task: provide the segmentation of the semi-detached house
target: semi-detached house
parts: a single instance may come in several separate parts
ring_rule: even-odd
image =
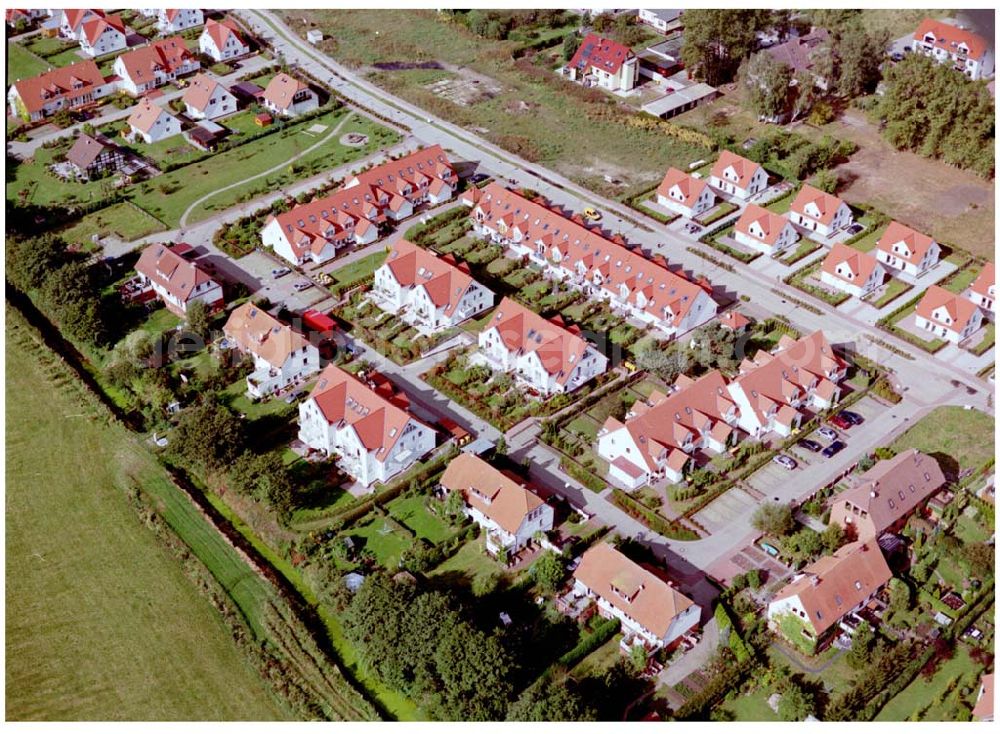
[[[112,72],[120,79],[119,83],[122,90],[134,96],[138,96],[187,74],[200,70],[200,61],[187,47],[185,40],[180,36],[172,36],[125,53],[115,59]]]
[[[608,301],[613,309],[651,325],[668,337],[683,334],[711,320],[717,312],[717,305],[710,295],[711,286],[704,282],[695,282],[655,261],[539,203],[492,182],[463,200],[473,207],[470,214],[474,231],[543,267],[547,273],[582,291],[589,297]]]
[[[464,513],[485,531],[487,552],[494,556],[501,551],[514,554],[533,543],[537,535],[552,531],[555,511],[536,494],[474,454],[462,453],[455,457],[448,465],[440,480],[441,488],[447,492],[459,492],[464,499]]]
[[[435,333],[455,326],[494,305],[494,294],[472,278],[466,266],[457,264],[451,257],[441,257],[406,240],[399,240],[391,249],[384,263],[375,271],[373,286],[370,296],[382,310],[399,315],[401,319],[417,327],[424,333]]]
[[[875,256],[877,260],[896,274],[900,273],[913,277],[918,277],[938,263],[941,252],[939,244],[931,237],[918,232],[894,220],[876,242]]]
[[[93,60],[85,60],[26,79],[16,81],[9,89],[7,99],[11,115],[26,121],[37,121],[54,114],[63,109],[74,109],[87,105],[114,93],[115,84],[106,80]]]
[[[560,323],[546,319],[509,298],[504,298],[478,337],[479,349],[474,358],[496,371],[512,373],[531,388],[544,395],[572,392],[607,370],[608,359],[584,339],[577,330],[568,329]]]
[[[380,394],[354,376],[331,364],[324,369],[309,397],[299,407],[299,438],[306,446],[336,458],[338,466],[364,486],[386,481],[404,471],[434,448],[436,438],[434,430],[414,418],[395,401]]]
[[[222,331],[228,341],[242,353],[251,355],[254,361],[254,370],[246,379],[248,394],[258,399],[285,389],[320,370],[320,356],[317,348],[304,337],[253,303],[247,303],[233,310]]]
[[[137,262],[135,269],[142,278],[143,285],[151,289],[170,311],[182,317],[186,315],[188,306],[197,301],[203,302],[211,311],[220,308],[224,305],[223,288],[212,276],[192,262],[184,258],[173,248],[164,244],[153,244],[144,249]]]
[[[733,237],[738,242],[768,256],[778,255],[797,242],[799,235],[787,216],[774,213],[756,204],[748,204],[740,216],[734,227]]]
[[[925,18],[913,35],[914,50],[925,54],[944,64],[948,64],[956,70],[975,80],[991,76],[994,70],[994,51],[989,40],[962,27],[930,18]]]
[[[656,192],[657,196],[657,203],[685,217],[694,218],[706,212],[715,205],[715,195],[705,180],[697,178],[674,167],[668,170]]]

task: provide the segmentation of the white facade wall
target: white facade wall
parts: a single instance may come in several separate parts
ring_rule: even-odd
[[[171,34],[180,32],[184,30],[198,26],[204,23],[203,13],[201,9],[184,8],[179,10],[176,16],[172,21],[167,19],[166,9],[159,9],[157,16],[157,27],[161,34]]]
[[[197,109],[186,103],[186,113],[193,119],[205,119],[212,120],[234,114],[238,109],[236,98],[220,84],[214,91],[208,103],[203,109]]]
[[[95,41],[92,46],[85,37],[81,37],[80,42],[80,47],[83,52],[90,57],[94,58],[123,50],[127,48],[126,35],[113,28],[107,27],[104,31]]]
[[[734,239],[740,243],[766,255],[771,256],[784,251],[798,240],[798,235],[791,223],[786,223],[774,244],[770,245],[763,241],[764,234],[758,223],[754,222],[749,227],[751,234],[749,235],[743,232],[734,230]]]
[[[977,310],[973,314],[966,326],[961,331],[956,331],[952,327],[943,325],[927,319],[917,314],[915,318],[915,326],[947,341],[956,344],[967,338],[982,326],[982,314]],[[945,309],[941,308],[933,314],[942,321],[948,317]]]
[[[829,237],[839,230],[853,223],[853,215],[850,209],[845,203],[841,203],[829,225],[819,222],[819,213],[814,206],[812,211],[807,210],[804,214],[791,210],[787,213],[792,222],[823,237]]]
[[[887,252],[876,248],[875,255],[879,262],[895,271],[915,278],[922,274],[938,263],[940,256],[940,248],[937,243],[933,242],[919,263],[914,264],[900,255]],[[893,248],[902,248],[902,243],[894,243]]]
[[[709,181],[710,185],[722,192],[744,201],[767,188],[768,175],[762,167],[758,168],[745,187],[738,183],[739,178],[732,166],[728,166],[723,172],[723,177],[711,175]]]
[[[226,41],[220,50],[210,35],[205,30],[199,38],[199,48],[200,52],[209,56],[217,62],[221,62],[248,54],[250,51],[249,46],[237,40],[235,36],[231,34],[227,36]]]

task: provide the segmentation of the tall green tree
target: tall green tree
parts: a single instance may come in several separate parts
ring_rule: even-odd
[[[760,120],[780,121],[788,111],[793,73],[790,67],[778,61],[764,50],[750,56],[741,64],[738,75],[739,84],[743,90],[748,107]]]
[[[183,411],[171,441],[172,452],[184,459],[210,471],[216,471],[231,464],[244,449],[245,435],[241,421],[226,407],[210,401]]]
[[[757,41],[756,32],[769,26],[770,20],[769,10],[705,9],[689,9],[684,14],[685,30],[681,55],[685,65],[693,75],[715,86],[731,81],[742,61],[754,51]]]
[[[769,502],[758,507],[755,511],[751,520],[753,527],[761,532],[775,535],[780,537],[788,535],[795,527],[795,521],[793,513],[789,505]]]
[[[595,721],[596,717],[593,707],[581,697],[573,681],[563,676],[556,679],[544,678],[527,688],[510,707],[506,716],[507,721],[526,721],[539,722],[562,721]]]
[[[881,77],[880,67],[884,61],[889,39],[887,30],[869,31],[858,21],[847,25],[837,34],[834,47],[838,65],[835,87],[837,93],[845,96],[852,97],[873,92]]]
[[[815,703],[813,695],[809,692],[799,683],[793,680],[789,683],[787,688],[781,695],[778,705],[778,715],[784,721],[803,721],[810,715],[815,714]]]
[[[566,569],[559,557],[551,551],[547,551],[536,559],[531,566],[531,573],[535,581],[542,590],[550,593],[554,592],[561,586],[567,575]]]

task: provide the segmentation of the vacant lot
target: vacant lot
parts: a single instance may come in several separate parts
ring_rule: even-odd
[[[96,234],[103,236],[111,234],[128,241],[134,240],[162,230],[162,224],[148,214],[127,203],[119,203],[93,213],[84,217],[71,226],[61,231],[61,235],[67,242],[89,247],[91,243],[91,237]]]
[[[9,85],[18,80],[30,78],[46,71],[50,67],[45,61],[31,53],[22,45],[12,41],[7,41],[7,81]]]
[[[958,462],[962,470],[977,468],[994,455],[994,419],[978,410],[966,410],[957,406],[943,406],[937,408],[922,419],[894,442],[893,448],[900,450],[915,448],[927,453],[940,453],[949,456]]]
[[[971,708],[979,689],[979,666],[970,659],[967,647],[959,645],[952,658],[944,663],[929,681],[921,675],[889,702],[876,717],[875,721],[901,721],[909,719],[924,721],[956,721],[960,708]],[[963,695],[963,689],[970,691],[969,695]]]
[[[111,428],[80,404],[65,376],[45,374],[32,347],[25,347],[8,310],[7,450],[6,651],[7,719],[37,720],[112,719],[275,719],[287,716],[233,645],[221,619],[126,503],[124,484],[145,453],[120,428]]]
[[[320,46],[339,61],[367,73],[375,83],[530,160],[537,160],[596,190],[622,196],[659,180],[669,165],[685,166],[707,154],[705,149],[684,143],[658,132],[626,128],[613,117],[616,98],[560,80],[547,62],[536,65],[526,58],[514,61],[512,53],[520,44],[512,41],[493,41],[477,38],[456,23],[449,23],[433,10],[394,10],[390,24],[384,10],[292,10],[284,15],[292,28],[305,30],[301,19],[307,15],[328,38]],[[502,91],[464,107],[427,89],[429,71],[412,67],[434,61],[446,69],[465,68],[494,82]],[[602,178],[607,173],[630,185],[626,188],[609,188]]]

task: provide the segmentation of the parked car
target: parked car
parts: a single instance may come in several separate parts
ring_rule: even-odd
[[[583,212],[583,217],[591,221],[600,221],[602,218],[602,214],[592,207],[587,207]]]
[[[843,417],[847,420],[853,425],[861,425],[864,421],[864,417],[858,413],[853,411],[847,410],[843,410],[838,414]]]
[[[481,183],[489,178],[488,174],[481,173],[472,174],[468,179],[469,182],[475,184]]]
[[[836,440],[828,446],[822,451],[822,455],[828,459],[838,453],[846,447],[846,445],[843,441]]]
[[[296,291],[303,291],[315,285],[310,281],[300,281],[296,283],[293,286]]]
[[[305,394],[305,391],[301,390],[298,390],[291,393],[286,397],[285,402],[289,404],[294,402]]]
[[[895,62],[899,62],[903,60],[904,56],[901,52],[893,52],[890,56],[891,60]]]
[[[840,429],[845,430],[850,429],[854,424],[841,414],[833,415],[829,420],[830,423]]]
[[[797,466],[797,462],[790,457],[778,454],[772,458],[772,462],[781,466],[788,470],[794,470]]]
[[[272,277],[276,278],[280,278],[288,274],[292,271],[288,268],[283,267],[281,268],[272,269],[271,273]]]
[[[836,431],[826,426],[818,428],[818,434],[823,438],[832,441],[837,440],[839,436]]]
[[[797,442],[798,446],[814,452],[818,452],[822,449],[822,445],[816,441],[809,439],[802,439]]]

